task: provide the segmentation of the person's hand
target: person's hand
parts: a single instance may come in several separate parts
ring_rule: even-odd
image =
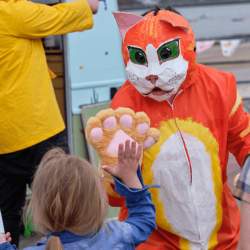
[[[131,188],[138,188],[138,189],[142,188],[141,182],[140,181],[137,175],[138,166],[142,151],[142,146],[140,145],[137,146],[136,142],[134,140],[132,143],[128,140],[123,144],[119,144],[118,153],[118,165],[116,166],[102,166],[103,169],[112,175],[121,179],[125,185],[126,185]]]
[[[0,234],[0,244],[7,242],[10,242],[11,241],[11,237],[9,232],[5,234]]]
[[[97,13],[99,6],[99,0],[88,0],[89,5],[91,9],[94,14]]]

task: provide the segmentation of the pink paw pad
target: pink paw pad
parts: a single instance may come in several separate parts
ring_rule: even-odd
[[[148,137],[144,142],[144,148],[148,148],[152,146],[155,142],[154,138],[152,137]]]
[[[123,115],[122,115],[120,119],[120,122],[121,126],[125,127],[126,128],[132,128],[132,125],[133,121],[131,116],[127,114]]]
[[[93,128],[90,133],[91,138],[95,141],[100,141],[102,139],[103,135],[103,130],[100,128]]]
[[[142,135],[146,133],[149,128],[149,125],[146,123],[142,123],[138,125],[137,126],[136,128],[138,132],[139,133]]]
[[[103,121],[103,127],[106,129],[112,129],[116,128],[117,122],[116,123],[116,118],[114,116],[110,116],[112,117],[109,117]]]

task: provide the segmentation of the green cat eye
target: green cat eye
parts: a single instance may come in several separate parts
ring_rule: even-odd
[[[172,41],[164,44],[159,48],[157,52],[158,54],[159,60],[161,63],[166,61],[171,60],[178,57],[179,55],[179,39]]]
[[[129,46],[128,48],[129,52],[130,59],[133,63],[141,65],[147,65],[147,59],[146,55],[142,49],[134,47]]]

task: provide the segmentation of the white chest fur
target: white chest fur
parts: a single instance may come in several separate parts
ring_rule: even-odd
[[[216,211],[216,197],[214,188],[211,158],[204,145],[199,139],[186,133],[182,134],[187,147],[192,167],[192,183],[190,183],[190,170],[182,142],[178,132],[169,137],[161,146],[161,149],[152,166],[153,176],[153,182],[160,185],[159,198],[163,204],[164,208],[164,212],[173,231],[182,237],[190,241],[191,249],[207,249],[207,245],[216,223],[217,218]]]

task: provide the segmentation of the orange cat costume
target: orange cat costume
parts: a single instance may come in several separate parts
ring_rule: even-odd
[[[195,40],[191,27],[183,17],[170,11],[162,10],[155,14],[151,12],[144,17],[126,13],[117,13],[115,16],[123,37],[123,44],[122,48],[127,73],[129,78],[119,90],[112,102],[112,108],[129,107],[136,112],[143,111],[149,116],[152,126],[159,129],[161,133],[159,141],[144,153],[142,168],[145,184],[159,184],[162,188],[151,190],[152,198],[156,208],[157,223],[158,228],[147,241],[138,247],[139,250],[199,250],[203,249],[232,250],[236,249],[239,236],[239,214],[238,209],[227,183],[227,164],[229,152],[233,153],[241,167],[250,151],[250,135],[249,116],[243,110],[241,99],[237,92],[235,79],[233,75],[196,63],[194,50]],[[110,196],[110,204],[117,206],[122,206],[120,216],[122,220],[126,215],[126,209],[122,199]],[[164,83],[164,77],[169,77],[169,81]]]

